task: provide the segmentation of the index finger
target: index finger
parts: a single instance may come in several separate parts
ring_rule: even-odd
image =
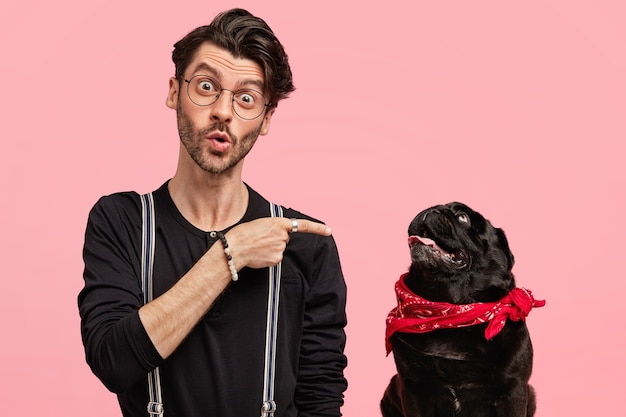
[[[286,219],[285,223],[287,226],[289,232],[308,233],[320,235],[325,236],[330,236],[332,233],[331,228],[321,223],[308,220],[304,219]]]

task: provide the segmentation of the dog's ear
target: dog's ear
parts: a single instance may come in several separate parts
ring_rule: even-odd
[[[508,270],[512,270],[514,263],[514,256],[510,249],[509,244],[504,231],[499,228],[495,228],[497,238],[499,242],[499,246],[502,250],[507,260],[508,264]]]

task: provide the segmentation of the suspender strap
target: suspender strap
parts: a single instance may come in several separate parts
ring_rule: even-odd
[[[281,273],[281,262],[279,264],[269,268],[269,284],[266,332],[264,372],[263,401],[261,409],[261,417],[273,417],[277,408],[274,399],[274,390],[276,346],[279,300]],[[153,283],[152,279],[155,248],[155,213],[152,193],[141,195],[142,213],[142,254],[141,277],[142,290],[144,295],[144,305],[153,300]],[[163,416],[164,411],[162,399],[160,375],[158,367],[148,373],[149,402],[146,409],[151,417]],[[281,206],[270,203],[271,217],[283,217],[283,211]]]
[[[154,203],[152,193],[141,195],[142,211],[142,254],[141,277],[142,289],[144,297],[144,305],[153,300],[153,285],[152,281],[155,246],[155,218]],[[158,367],[148,373],[149,403],[148,401],[147,410],[150,416],[162,416],[164,411],[163,408],[159,368]]]
[[[276,410],[276,404],[274,400],[274,390],[275,368],[278,314],[281,272],[281,263],[269,268],[269,284],[267,317],[266,332],[265,355],[264,385],[263,392],[263,401],[261,409],[261,417],[272,417]],[[271,217],[283,217],[283,211],[281,206],[270,203]]]

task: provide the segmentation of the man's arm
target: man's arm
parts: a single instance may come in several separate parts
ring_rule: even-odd
[[[346,288],[335,243],[332,238],[321,238],[316,240],[321,243],[316,249],[311,286],[306,297],[305,316],[296,395],[296,402],[301,417],[326,416],[341,416],[340,408],[343,404],[343,394],[348,385],[343,372],[347,363],[344,353],[346,338],[344,329],[346,324]]]
[[[163,358],[167,358],[187,336],[231,281],[231,275],[223,248],[219,243],[213,245],[183,277],[168,291],[139,310],[139,317],[155,347]],[[282,218],[262,218],[236,226],[225,235],[227,239],[237,271],[244,267],[263,268],[275,265],[281,262],[289,237],[292,226],[291,220]],[[298,221],[299,233],[330,234],[330,229],[324,225],[302,219]]]
[[[162,359],[152,344],[139,319],[138,310],[143,302],[140,280],[141,228],[140,202],[138,196],[129,193],[106,197],[99,200],[89,213],[83,250],[85,286],[77,297],[81,319],[81,329],[87,363],[108,389],[114,392],[123,392],[161,363]]]

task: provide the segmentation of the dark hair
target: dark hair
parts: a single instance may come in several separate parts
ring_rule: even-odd
[[[172,54],[172,59],[175,65],[175,75],[181,82],[184,73],[199,47],[205,42],[210,42],[228,51],[235,57],[249,59],[257,63],[261,67],[264,74],[265,91],[269,96],[270,108],[277,106],[278,101],[287,97],[295,88],[292,81],[292,75],[286,52],[281,44],[265,21],[255,16],[243,9],[232,9],[218,14],[209,25],[196,28],[175,44]]]

